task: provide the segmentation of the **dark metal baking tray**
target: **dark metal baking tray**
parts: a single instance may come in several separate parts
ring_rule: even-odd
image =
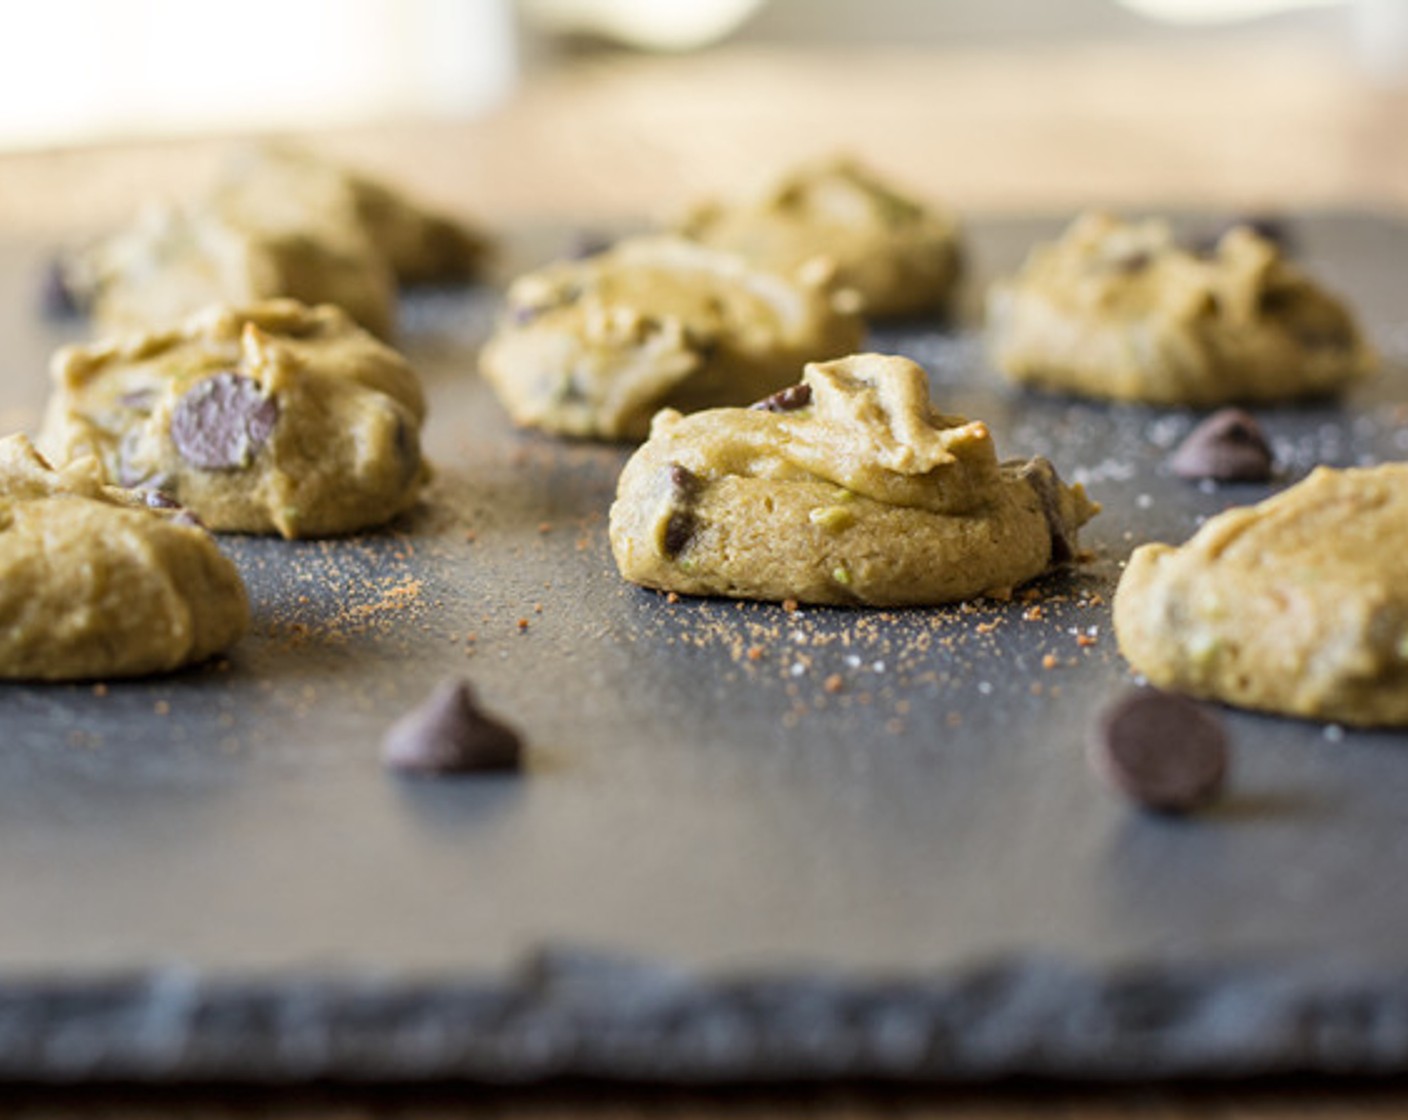
[[[1207,514],[1266,496],[1275,486],[1195,487],[1167,476],[1161,463],[1194,415],[1022,394],[994,381],[972,330],[919,324],[876,331],[873,347],[908,354],[930,367],[942,408],[989,420],[1003,455],[1045,454],[1106,506],[1084,535],[1097,559],[1043,585],[1040,620],[1022,602],[912,611],[845,611],[665,598],[621,583],[606,547],[606,512],[625,451],[515,433],[473,369],[498,298],[489,288],[421,293],[406,301],[404,345],[429,382],[435,483],[423,508],[386,531],[334,542],[224,539],[252,590],[255,629],[225,661],[162,680],[0,688],[0,1077],[30,1079],[539,1079],[567,1075],[696,1082],[846,1076],[955,1080],[1023,1075],[1097,1078],[1408,1072],[1408,736],[1225,712],[1236,750],[1230,795],[1219,808],[1189,821],[1141,816],[1090,778],[1082,756],[1094,712],[1130,680],[1111,635],[1109,603],[1120,565],[1137,541],[1184,539]],[[1383,376],[1337,405],[1260,410],[1290,482],[1316,463],[1369,463],[1408,454],[1407,227],[1376,215],[1317,214],[1295,222],[1307,263],[1356,304],[1386,359]],[[527,735],[527,773],[437,781],[394,778],[377,761],[383,729],[443,677],[462,674]],[[32,314],[42,250],[12,244],[0,260],[6,428],[34,423],[48,350],[76,333]],[[1058,221],[978,222],[971,232],[980,273],[1006,271]],[[515,243],[528,256],[554,247],[547,233]]]

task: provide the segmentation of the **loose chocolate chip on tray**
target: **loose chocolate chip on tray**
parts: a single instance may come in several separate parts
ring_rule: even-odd
[[[1093,767],[1111,786],[1144,808],[1165,813],[1187,813],[1211,803],[1219,794],[1225,782],[1228,765],[1228,743],[1220,721],[1195,701],[1148,686],[1128,691],[1102,713],[1088,754]]]
[[[773,412],[786,412],[801,409],[810,403],[812,393],[810,385],[802,383],[779,391],[750,406],[754,410]]]
[[[423,774],[440,774],[519,769],[522,761],[522,742],[515,731],[479,707],[469,683],[462,679],[450,679],[441,683],[426,701],[394,723],[383,740],[383,761],[392,769]]]
[[[1193,429],[1168,459],[1169,468],[1179,477],[1192,480],[1263,482],[1271,479],[1274,467],[1273,453],[1255,418],[1245,411],[1229,408],[1214,413]]]
[[[223,372],[200,382],[181,397],[173,411],[170,430],[173,441],[181,457],[195,467],[210,470],[226,470],[246,468],[274,430],[278,417],[278,406],[274,398],[265,395],[258,383],[251,378],[234,372]]]

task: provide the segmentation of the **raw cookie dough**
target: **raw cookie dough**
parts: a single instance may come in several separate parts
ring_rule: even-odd
[[[472,273],[485,257],[485,240],[459,223],[424,210],[384,186],[292,148],[265,144],[237,152],[211,190],[200,197],[149,207],[130,228],[102,240],[69,262],[65,279],[101,325],[110,330],[167,327],[185,315],[213,303],[242,305],[284,295],[309,304],[331,303],[341,307],[368,330],[387,338],[394,327],[396,282],[460,279]]]
[[[264,144],[240,149],[230,161],[212,193],[211,206],[252,227],[270,224],[291,229],[316,227],[331,214],[339,225],[356,225],[390,267],[397,281],[408,284],[466,279],[478,272],[488,256],[488,239],[464,223],[427,209],[379,181],[329,163],[302,149],[284,145]]]
[[[854,161],[842,158],[801,166],[748,197],[734,201],[705,201],[693,207],[679,224],[680,233],[711,246],[740,253],[762,268],[790,273],[816,257],[828,257],[835,266],[838,283],[860,293],[866,315],[881,317],[940,311],[950,306],[963,268],[957,223],[949,214],[909,198]]]
[[[100,465],[88,458],[56,472],[34,450],[25,436],[17,435],[0,440],[0,678],[62,680],[132,676],[168,671],[204,660],[234,644],[248,628],[250,614],[238,571],[190,515],[152,497],[103,486]]]
[[[626,579],[655,588],[693,594],[848,605],[925,605],[1004,593],[1075,557],[1077,529],[1098,511],[1080,486],[1063,486],[1046,459],[999,463],[986,425],[939,414],[930,403],[926,371],[905,358],[868,354],[807,366],[802,383],[748,409],[730,407],[684,416],[669,410],[657,415],[649,439],[625,465],[610,516],[610,536],[618,568]]]
[[[88,307],[96,324],[106,333],[164,329],[203,307],[218,304],[244,306],[274,297],[290,297],[311,305],[327,303],[340,307],[366,329],[384,338],[392,333],[395,311],[394,275],[358,225],[329,214],[312,227],[300,216],[288,224],[286,215],[253,222],[201,204],[156,204],[142,211],[133,226],[94,245],[71,262],[65,273],[81,304]]]
[[[1232,509],[1210,520],[1180,549],[1154,543],[1134,550],[1114,600],[1114,620],[1120,649],[1134,667],[1156,685],[1245,707],[1358,725],[1408,725],[1408,463],[1361,469],[1317,469],[1303,482],[1255,506]]]
[[[292,300],[273,300],[242,309],[210,308],[170,330],[132,335],[97,344],[65,348],[55,356],[51,372],[55,385],[38,442],[56,464],[93,454],[116,485],[156,490],[189,507],[213,530],[315,537],[346,533],[383,523],[413,504],[428,473],[420,456],[419,433],[425,410],[419,378],[399,355],[358,328],[335,306],[308,308]]]
[[[573,436],[608,439],[643,439],[655,410],[668,406],[684,411],[754,400],[789,383],[804,361],[854,352],[865,334],[850,293],[833,289],[828,268],[819,265],[795,279],[757,269],[741,258],[678,238],[653,236],[627,239],[587,260],[557,262],[517,280],[509,290],[507,311],[481,356],[481,368],[516,423]]]
[[[1127,401],[1207,407],[1236,402],[1280,401],[1334,393],[1369,375],[1375,362],[1348,310],[1283,256],[1279,248],[1244,225],[1230,229],[1206,255],[1180,245],[1164,221],[1126,223],[1105,214],[1088,214],[1076,220],[1059,241],[1034,248],[1016,278],[993,286],[988,301],[990,349],[995,364],[1013,380],[1048,390]]]

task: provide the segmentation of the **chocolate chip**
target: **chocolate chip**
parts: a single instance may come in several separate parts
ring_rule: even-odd
[[[69,282],[62,259],[54,256],[45,266],[39,288],[39,301],[41,314],[46,318],[53,320],[71,319],[85,312],[84,302]]]
[[[1199,704],[1185,698],[1148,687],[1129,690],[1100,715],[1097,734],[1092,740],[1089,758],[1096,771],[1117,790],[1144,808],[1163,813],[1186,813],[1208,804],[1218,796],[1225,782],[1228,765],[1228,743],[1220,721]]]
[[[159,490],[151,489],[141,492],[147,508],[167,510],[176,510],[182,508],[179,502]]]
[[[607,251],[612,247],[613,241],[610,237],[597,231],[579,230],[571,237],[564,255],[567,259],[580,260],[591,258]]]
[[[1279,216],[1268,214],[1249,214],[1230,218],[1213,229],[1193,237],[1190,243],[1191,250],[1203,256],[1214,255],[1223,237],[1233,229],[1241,227],[1247,228],[1274,245],[1285,255],[1293,255],[1297,250],[1296,238],[1287,220]]]
[[[694,514],[687,510],[676,510],[671,512],[666,522],[662,543],[664,554],[672,559],[685,549],[698,529],[698,521]]]
[[[1061,512],[1059,488],[1060,484],[1054,468],[1046,458],[1038,456],[1026,461],[1015,464],[1018,477],[1028,483],[1040,501],[1050,537],[1050,564],[1055,565],[1069,563],[1075,556],[1074,542]]]
[[[798,410],[811,403],[812,391],[810,385],[803,383],[781,390],[751,405],[751,409],[778,413]]]
[[[441,683],[426,701],[394,723],[384,736],[382,753],[384,763],[392,769],[416,773],[437,774],[519,769],[522,761],[522,742],[515,731],[478,707],[471,686],[464,679],[450,679]]]
[[[1193,480],[1264,482],[1272,478],[1274,461],[1271,449],[1254,417],[1240,409],[1228,408],[1214,413],[1192,430],[1170,457],[1167,464],[1177,477]]]
[[[222,372],[199,383],[183,395],[173,411],[170,430],[177,451],[191,465],[204,470],[227,470],[246,468],[272,433],[279,416],[277,401],[264,394],[258,383],[251,378],[232,372]]]
[[[136,390],[122,394],[118,398],[118,402],[122,407],[143,413],[149,413],[157,398],[157,392],[153,389]]]
[[[1149,252],[1140,250],[1115,257],[1108,262],[1109,266],[1116,271],[1128,274],[1132,274],[1145,270],[1151,263],[1153,258]]]
[[[687,503],[694,502],[702,488],[702,480],[693,472],[679,463],[671,463],[668,468],[668,473],[671,495],[674,500]]]

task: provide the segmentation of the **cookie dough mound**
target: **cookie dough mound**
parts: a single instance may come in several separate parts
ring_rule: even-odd
[[[103,486],[100,465],[88,458],[55,472],[22,435],[0,440],[0,678],[40,680],[66,680],[132,676],[169,671],[204,660],[234,644],[249,627],[246,594],[237,570],[190,515],[146,496]]]
[[[1131,664],[1155,685],[1254,709],[1359,725],[1408,725],[1408,463],[1338,471],[1320,467],[1301,483],[1256,506],[1232,509],[1210,520],[1180,549],[1156,543],[1136,549],[1120,582],[1113,606],[1119,647]]]
[[[88,455],[98,458],[112,483],[157,491],[190,508],[213,530],[318,537],[345,533],[381,524],[413,504],[428,473],[420,455],[419,435],[425,409],[419,378],[399,355],[358,328],[336,307],[309,308],[290,300],[272,300],[243,309],[209,308],[172,330],[136,334],[93,345],[68,347],[56,354],[51,371],[55,385],[38,442],[53,461],[63,464]]]
[[[131,227],[95,244],[69,262],[65,280],[108,330],[161,329],[212,303],[241,306],[273,297],[290,297],[308,304],[330,303],[342,308],[368,330],[389,338],[395,319],[396,282],[461,279],[475,272],[486,256],[487,241],[461,223],[423,209],[386,186],[289,147],[266,145],[244,148],[227,164],[213,188],[199,197],[148,208]]]
[[[383,183],[321,159],[303,149],[276,143],[245,147],[232,158],[216,186],[211,200],[214,208],[252,226],[273,225],[290,229],[316,229],[331,217],[338,226],[358,228],[402,284],[462,280],[474,275],[485,263],[489,247],[486,237],[462,222],[426,208]]]
[[[738,252],[761,267],[789,274],[817,257],[829,259],[835,267],[837,283],[861,294],[865,314],[878,317],[924,313],[946,309],[952,302],[963,267],[958,224],[949,214],[911,199],[856,162],[842,158],[806,165],[782,176],[752,196],[734,201],[705,201],[691,208],[678,227],[681,234],[714,247]]]
[[[340,307],[365,328],[382,337],[391,335],[395,314],[395,279],[388,265],[347,211],[325,213],[312,225],[301,214],[230,213],[204,204],[160,204],[144,210],[131,228],[107,237],[70,262],[65,278],[105,332],[161,330],[213,303],[241,307],[275,297],[289,297],[311,305],[328,303]]]
[[[628,460],[610,513],[610,538],[619,570],[626,579],[654,588],[694,594],[846,605],[927,605],[1005,592],[1075,557],[1077,529],[1097,511],[1080,486],[1066,487],[1044,459],[1000,464],[985,425],[941,414],[930,404],[926,371],[905,358],[869,354],[806,367],[803,382],[748,409],[719,409],[686,416],[664,410],[655,419],[649,440]]]
[[[865,330],[846,293],[833,290],[824,267],[796,280],[754,268],[739,257],[670,236],[625,239],[609,250],[584,260],[557,262],[517,280],[509,290],[507,311],[481,356],[481,368],[516,423],[573,436],[608,439],[644,439],[655,410],[666,406],[685,411],[754,400],[787,384],[804,361],[840,356],[857,348]]]
[[[1015,279],[994,285],[988,299],[990,349],[995,364],[1013,380],[1044,389],[1115,400],[1208,407],[1237,402],[1270,402],[1332,394],[1369,375],[1375,362],[1348,310],[1283,256],[1278,246],[1244,225],[1230,229],[1206,255],[1179,245],[1165,222],[1126,223],[1101,213],[1079,217],[1057,242],[1036,247]]]

